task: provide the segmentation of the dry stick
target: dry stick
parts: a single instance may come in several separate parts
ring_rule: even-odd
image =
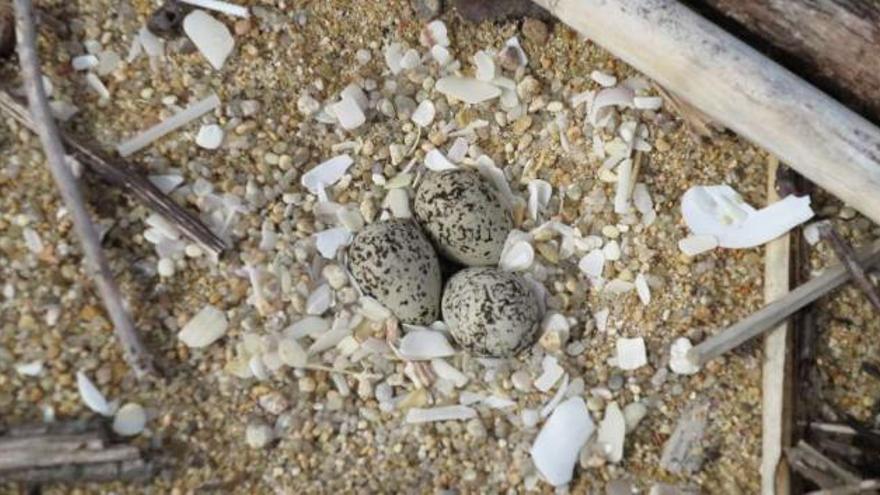
[[[89,170],[108,182],[123,187],[146,206],[162,216],[177,227],[184,235],[193,241],[218,254],[227,247],[223,241],[190,212],[176,203],[127,162],[117,159],[112,161],[106,158],[92,146],[88,145],[82,140],[60,131],[61,139],[73,157],[83,164]],[[28,109],[4,89],[0,88],[0,109],[21,124],[34,132],[38,131]]]
[[[847,269],[859,288],[863,291],[870,302],[879,313],[880,311],[880,294],[878,294],[877,289],[868,279],[864,270],[855,258],[855,252],[849,243],[844,240],[829,222],[824,222],[819,225],[819,232],[821,237],[829,243],[840,261]]]
[[[865,480],[855,484],[808,492],[807,495],[855,495],[869,492],[874,493],[878,490],[880,490],[880,479],[874,479],[872,480]]]
[[[15,0],[16,28],[21,69],[31,111],[51,172],[66,206],[70,212],[76,232],[82,244],[85,256],[95,272],[94,278],[104,304],[113,323],[116,334],[123,348],[123,356],[139,378],[155,372],[151,357],[143,345],[122,300],[106,258],[101,248],[100,241],[86,209],[81,191],[66,161],[61,141],[47,101],[42,81],[40,65],[36,49],[36,32],[33,20],[33,10],[30,0]]]
[[[828,269],[821,275],[800,286],[741,321],[719,332],[688,351],[687,359],[697,366],[702,366],[707,362],[737,347],[747,341],[773,328],[799,310],[838,287],[850,278],[849,272],[841,264]],[[862,266],[869,267],[880,262],[880,239],[856,252],[856,258]]]

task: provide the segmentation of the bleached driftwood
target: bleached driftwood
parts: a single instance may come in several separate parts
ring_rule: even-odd
[[[675,0],[534,0],[561,20],[659,83],[715,120],[769,151],[803,175],[880,224],[880,129],[819,90]]]

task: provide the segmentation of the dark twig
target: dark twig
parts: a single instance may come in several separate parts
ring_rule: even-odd
[[[860,289],[863,291],[870,302],[879,313],[880,311],[880,295],[875,287],[868,278],[864,269],[858,261],[854,250],[849,244],[836,230],[829,222],[822,222],[819,226],[819,231],[821,238],[827,241],[834,251],[843,266],[845,266]]]
[[[128,163],[120,159],[109,160],[96,150],[96,146],[89,146],[82,140],[61,131],[60,136],[69,153],[89,170],[105,181],[123,188],[129,192],[146,206],[171,222],[189,239],[218,254],[226,248],[225,242],[217,236],[194,215],[179,205],[161,191],[151,182]],[[37,127],[26,107],[22,104],[6,90],[0,88],[0,109],[21,124],[34,132],[38,132]]]
[[[873,480],[865,480],[855,484],[841,486],[809,492],[807,495],[853,495],[865,493],[877,493],[877,490],[880,490],[880,480],[877,479]]]
[[[73,220],[75,230],[82,244],[85,257],[94,270],[94,278],[103,302],[114,325],[116,334],[123,348],[123,355],[138,377],[155,372],[151,357],[141,342],[115,283],[109,265],[101,247],[99,238],[87,212],[82,194],[66,160],[60,137],[46,98],[36,46],[36,31],[33,19],[33,8],[30,0],[15,0],[16,30],[21,70],[31,111],[52,175]]]

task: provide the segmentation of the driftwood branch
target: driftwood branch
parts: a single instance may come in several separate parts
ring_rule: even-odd
[[[797,311],[840,286],[850,278],[849,272],[840,264],[827,269],[822,274],[797,288],[737,323],[708,338],[688,351],[688,359],[699,366],[741,345],[745,342],[766,332],[785,320]],[[876,241],[857,252],[856,257],[861,266],[869,267],[880,262],[880,241]]]
[[[862,481],[857,475],[836,463],[804,441],[800,441],[797,445],[786,450],[789,463],[794,470],[823,489],[833,488],[842,485],[856,484]]]
[[[879,313],[880,311],[880,294],[878,294],[877,288],[871,283],[862,267],[856,258],[855,252],[849,243],[844,239],[840,235],[829,222],[822,222],[819,227],[820,236],[829,243],[841,263],[849,272],[856,284],[865,294],[869,301]]]
[[[130,164],[119,158],[111,160],[99,151],[97,146],[89,144],[81,138],[75,137],[68,133],[60,131],[61,140],[70,154],[90,171],[105,181],[118,186],[129,192],[144,205],[162,216],[178,228],[189,239],[218,254],[227,248],[225,243],[195,216],[172,200]],[[5,89],[0,89],[0,109],[19,123],[34,132],[38,132],[37,127],[28,109]]]
[[[866,493],[876,493],[880,488],[880,479],[876,479],[872,480],[867,480],[854,484],[808,492],[807,495],[854,495]]]
[[[151,357],[138,336],[121,296],[100,243],[99,238],[86,209],[81,191],[66,161],[63,147],[46,98],[36,46],[36,31],[33,19],[33,9],[30,0],[15,0],[16,30],[21,70],[32,115],[52,174],[64,202],[72,217],[76,233],[82,244],[85,257],[93,269],[95,282],[108,313],[114,325],[116,334],[122,346],[125,359],[139,377],[155,372]]]
[[[152,464],[143,459],[139,450],[135,446],[120,444],[110,444],[106,430],[101,423],[72,422],[55,425],[37,425],[23,429],[10,431],[6,436],[0,437],[0,482],[10,481],[36,483],[55,481],[104,481],[120,479],[137,479],[149,476],[153,470]]]

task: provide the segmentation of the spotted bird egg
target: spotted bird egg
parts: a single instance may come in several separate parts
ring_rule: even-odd
[[[539,331],[541,316],[540,304],[535,294],[520,276],[488,267],[476,267],[460,271],[447,282],[441,304],[442,314],[453,338],[461,347],[476,355],[494,357],[507,357],[514,356],[534,343]]]
[[[356,235],[348,249],[348,260],[351,273],[363,293],[376,299],[391,311],[404,323],[426,325],[437,320],[442,285],[439,261],[432,245],[414,221],[406,219],[395,219],[369,225]]]
[[[414,201],[415,216],[442,255],[459,263],[470,266],[494,265],[498,263],[507,235],[513,226],[510,214],[503,204],[496,189],[476,171],[456,169],[428,174],[419,186]]]

